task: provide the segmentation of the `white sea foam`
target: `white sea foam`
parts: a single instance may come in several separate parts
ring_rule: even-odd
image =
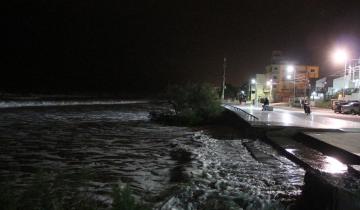
[[[16,100],[8,100],[4,101],[0,101],[0,108],[6,108],[27,107],[32,107],[53,106],[65,106],[86,105],[110,105],[127,104],[131,104],[148,103],[148,101],[144,100],[131,101],[129,100],[69,100],[59,101],[35,100],[22,101]]]

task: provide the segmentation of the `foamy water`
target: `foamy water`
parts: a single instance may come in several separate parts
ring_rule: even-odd
[[[0,154],[1,169],[0,178],[21,186],[31,183],[34,175],[39,171],[50,171],[56,173],[62,173],[68,182],[76,184],[78,180],[72,178],[86,170],[92,175],[86,178],[90,190],[106,203],[111,203],[108,195],[113,185],[120,183],[129,185],[138,199],[142,200],[157,209],[204,209],[213,202],[222,202],[235,208],[264,209],[272,205],[284,205],[295,200],[300,193],[303,182],[304,171],[294,164],[276,153],[272,148],[258,140],[242,139],[215,139],[206,130],[200,131],[182,127],[160,125],[149,120],[148,113],[157,106],[142,103],[132,104],[122,104],[83,106],[58,106],[31,108],[7,109],[0,110],[0,137],[1,141]],[[252,147],[267,154],[271,160],[263,162],[255,160],[248,151],[247,147]]]

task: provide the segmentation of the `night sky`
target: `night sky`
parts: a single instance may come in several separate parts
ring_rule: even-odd
[[[336,46],[346,46],[354,57],[360,57],[360,1],[324,1],[319,0],[289,1],[254,0],[250,1],[166,1],[154,0],[144,1],[82,0],[62,1],[58,0],[44,1],[5,1],[5,10],[0,21],[1,25],[1,50],[2,48],[0,89],[4,91],[18,90],[32,92],[70,92],[74,91],[95,92],[99,91],[127,93],[136,92],[145,94],[159,91],[168,84],[186,82],[208,82],[221,85],[222,64],[225,55],[228,60],[228,69],[227,76],[228,82],[238,86],[247,81],[251,75],[263,72],[270,59],[272,50],[282,50],[286,56],[299,63],[320,65],[322,76],[335,72],[342,68],[333,64],[329,58],[330,51]]]

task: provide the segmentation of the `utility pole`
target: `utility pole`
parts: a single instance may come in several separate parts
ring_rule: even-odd
[[[294,76],[294,81],[293,86],[294,84],[293,88],[293,92],[294,97],[293,101],[294,99],[293,103],[295,103],[296,97],[296,69],[294,69],[294,73],[293,78]]]
[[[223,69],[223,73],[222,88],[221,99],[223,102],[224,98],[225,86],[225,81],[226,67],[226,57],[224,57]]]

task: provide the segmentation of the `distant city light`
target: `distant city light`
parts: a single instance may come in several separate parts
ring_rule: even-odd
[[[255,84],[256,82],[256,80],[255,79],[251,79],[251,84]]]
[[[287,75],[286,78],[290,80],[291,79],[291,75]]]
[[[294,71],[294,66],[290,65],[288,66],[287,67],[287,72],[291,73],[292,72]]]
[[[271,86],[272,82],[271,80],[270,80],[266,82],[267,86]]]
[[[342,49],[338,49],[334,52],[333,57],[334,62],[339,63],[345,63],[348,58],[348,56],[346,50]]]

